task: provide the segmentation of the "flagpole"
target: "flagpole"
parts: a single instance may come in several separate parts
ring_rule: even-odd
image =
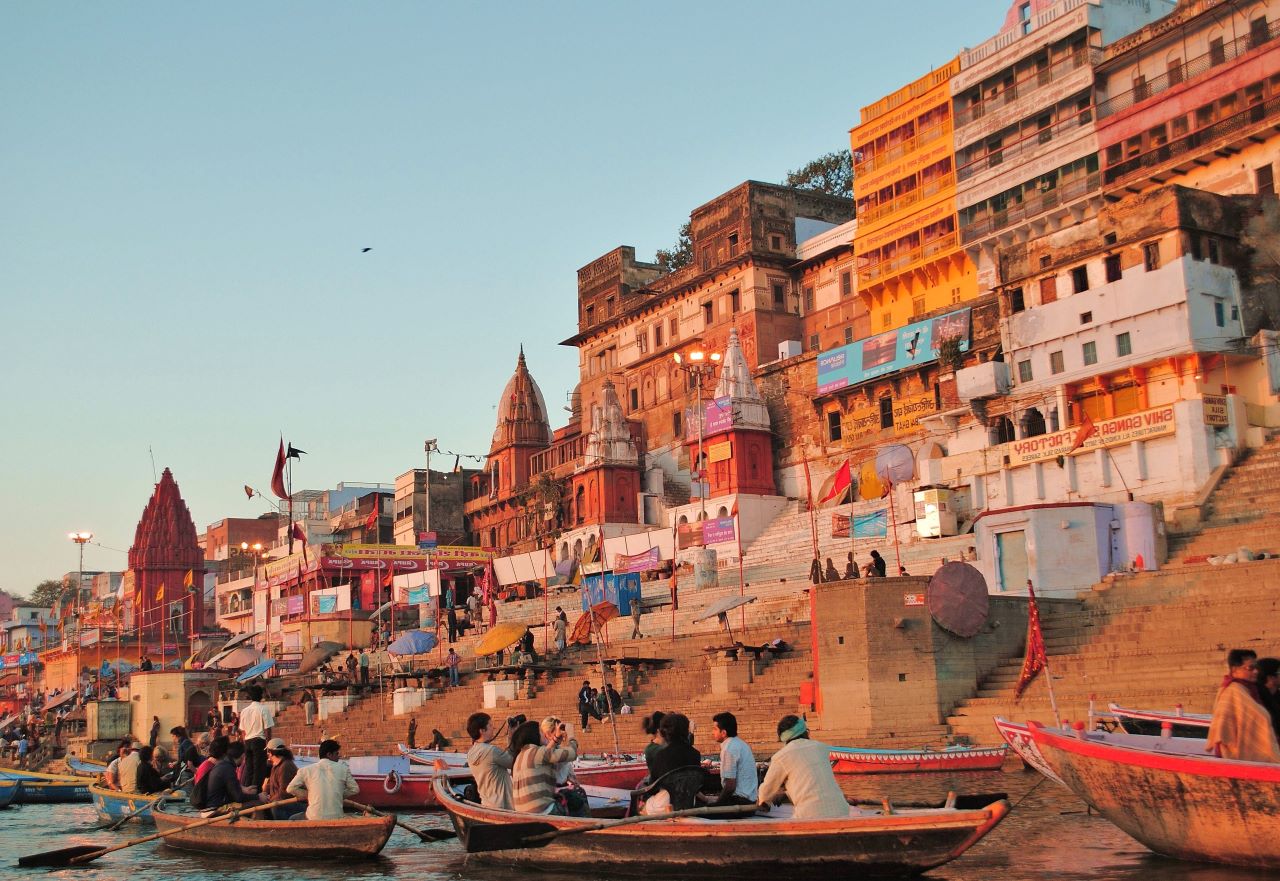
[[[896,559],[899,573],[902,568],[899,537],[897,529],[896,512],[896,507],[894,499],[894,483],[889,479],[889,494],[891,513],[893,521],[894,545]],[[852,522],[849,527],[852,533]]]
[[[737,544],[738,566],[740,597],[745,596],[744,564],[740,523],[740,511],[739,502],[735,498],[734,509],[734,522]],[[741,616],[740,620],[741,630],[745,633],[745,615],[746,603],[741,606]]]

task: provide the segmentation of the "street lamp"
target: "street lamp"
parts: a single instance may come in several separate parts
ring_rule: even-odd
[[[81,593],[83,582],[84,567],[83,562],[85,544],[91,541],[95,535],[91,532],[81,531],[68,533],[68,539],[76,543],[79,547],[79,558],[75,610],[76,621],[75,636],[77,644],[76,648],[77,668],[75,675],[76,701],[77,705],[81,705],[83,697],[81,685],[82,668],[81,663],[81,647],[82,643],[81,624]]]
[[[430,530],[430,508],[431,504],[430,489],[431,477],[430,462],[431,454],[439,450],[437,438],[425,439],[424,445],[425,459],[426,457],[425,492],[424,519],[423,530],[429,532]]]
[[[695,413],[698,429],[697,466],[694,470],[698,482],[701,505],[701,520],[706,520],[706,503],[705,464],[703,447],[704,435],[703,378],[712,375],[716,364],[722,359],[719,352],[706,353],[696,349],[683,356],[679,352],[672,354],[676,365],[690,377],[696,386],[697,406]]]

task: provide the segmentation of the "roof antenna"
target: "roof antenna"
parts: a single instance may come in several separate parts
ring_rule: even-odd
[[[153,474],[153,482],[158,482],[158,478],[156,474],[155,462],[154,458],[154,454],[151,446],[149,445],[148,449],[150,457]]]

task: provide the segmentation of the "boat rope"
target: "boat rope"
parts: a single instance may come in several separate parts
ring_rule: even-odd
[[[1039,780],[1025,793],[1014,803],[1010,809],[1011,811],[1020,805],[1044,783],[1050,779],[1041,773]]]

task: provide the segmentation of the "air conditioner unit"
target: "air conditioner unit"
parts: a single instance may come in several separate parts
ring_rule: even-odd
[[[803,352],[802,342],[798,340],[787,340],[780,343],[778,347],[778,359],[783,360],[798,356]]]

